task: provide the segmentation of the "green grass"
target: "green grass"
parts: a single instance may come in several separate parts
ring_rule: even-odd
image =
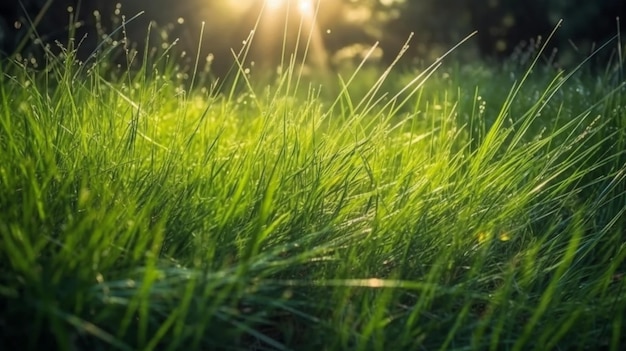
[[[148,57],[133,70],[114,70],[104,56],[81,68],[69,47],[64,56],[47,56],[46,69],[36,70],[12,61],[2,62],[0,81],[0,322],[2,349],[121,350],[295,349],[300,350],[526,350],[622,349],[625,345],[626,285],[626,101],[618,70],[593,75],[584,68],[570,74],[537,65],[529,67],[444,63],[419,72],[392,72],[386,79],[382,71],[366,67],[320,86],[306,83],[295,66],[267,86],[242,73],[229,90],[183,79],[184,73],[168,56]]]

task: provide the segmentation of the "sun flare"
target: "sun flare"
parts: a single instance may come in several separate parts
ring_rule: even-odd
[[[315,13],[315,9],[314,2],[311,0],[299,0],[298,3],[298,9],[300,13],[304,16],[313,16]]]
[[[305,16],[314,16],[316,8],[313,0],[259,0],[261,1],[265,1],[266,8],[270,11],[276,11],[284,9],[288,6],[296,6],[299,13]]]
[[[254,28],[254,44],[250,55],[256,57],[255,62],[271,67],[281,65],[287,58],[279,57],[280,65],[270,59],[278,54],[283,54],[293,51],[302,56],[297,59],[304,64],[325,70],[328,63],[328,54],[322,33],[327,31],[320,28],[321,19],[319,15],[331,15],[338,7],[336,2],[331,3],[330,7],[323,7],[323,0],[229,0],[232,11],[241,15],[239,18],[240,26]],[[244,36],[244,44],[248,42]]]

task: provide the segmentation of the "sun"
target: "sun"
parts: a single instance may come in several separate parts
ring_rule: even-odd
[[[268,10],[273,11],[277,11],[283,9],[287,6],[297,6],[298,12],[304,16],[311,17],[315,14],[316,8],[313,0],[258,0],[261,1],[265,1],[265,5]]]
[[[315,9],[314,2],[311,0],[299,0],[298,3],[298,9],[300,13],[304,16],[313,16],[315,13]]]

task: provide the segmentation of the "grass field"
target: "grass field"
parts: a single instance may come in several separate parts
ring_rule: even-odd
[[[558,71],[541,64],[506,64],[496,68],[481,64],[437,63],[428,69],[391,71],[367,67],[327,77],[324,85],[309,83],[294,64],[268,85],[255,80],[255,72],[238,74],[230,88],[211,85],[192,71],[185,73],[167,55],[140,63],[137,70],[114,69],[104,57],[79,66],[70,46],[64,56],[48,56],[38,69],[5,59],[0,80],[0,328],[2,349],[139,350],[621,350],[626,344],[626,93],[618,62],[600,70],[585,66],[573,71]]]

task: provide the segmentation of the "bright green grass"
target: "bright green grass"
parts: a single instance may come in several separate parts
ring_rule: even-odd
[[[292,349],[297,350],[472,350],[622,349],[625,345],[626,273],[626,100],[618,72],[559,74],[538,64],[527,78],[523,68],[492,69],[479,65],[448,65],[421,73],[395,73],[377,83],[383,72],[365,68],[321,88],[306,86],[295,67],[266,87],[240,75],[234,90],[189,90],[170,64],[144,62],[141,69],[112,78],[104,61],[87,70],[79,69],[69,49],[66,58],[49,58],[48,71],[37,71],[4,61],[0,83],[0,326],[3,349],[130,350]]]

